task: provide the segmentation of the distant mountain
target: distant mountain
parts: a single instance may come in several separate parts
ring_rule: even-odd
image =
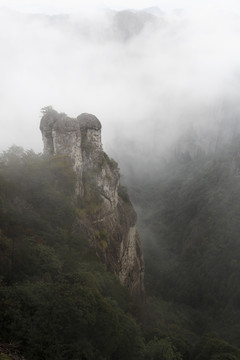
[[[160,7],[154,6],[156,7],[152,7],[144,8],[143,11],[156,16],[164,16],[165,14],[166,13],[159,8]]]
[[[153,24],[157,22],[157,17],[150,12],[144,11],[139,11],[126,10],[120,11],[115,13],[113,17],[112,27],[115,37],[116,37],[122,40],[127,40],[132,37],[138,35],[144,28],[148,24]]]
[[[65,33],[70,31],[77,36],[89,39],[93,41],[99,40],[104,41],[114,40],[121,41],[126,41],[140,34],[147,25],[157,26],[163,24],[164,13],[156,7],[139,10],[129,10],[117,11],[107,10],[99,14],[98,19],[89,19],[82,16],[75,17],[70,14],[47,15],[45,14],[27,14],[5,9],[1,9],[1,11],[6,13],[9,17],[14,16],[19,19],[30,22],[36,21],[43,22],[48,26]]]

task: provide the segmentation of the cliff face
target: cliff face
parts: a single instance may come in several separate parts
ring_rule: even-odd
[[[103,152],[101,140],[101,124],[95,116],[90,114],[82,114],[75,119],[68,118],[65,114],[60,114],[51,108],[47,108],[41,120],[40,128],[42,133],[45,155],[65,155],[71,160],[76,176],[75,200],[79,209],[79,216],[76,226],[75,231],[85,235],[101,260],[107,265],[108,269],[118,275],[121,281],[129,290],[133,298],[138,301],[144,297],[143,275],[144,269],[143,256],[136,226],[136,214],[123,187],[119,183],[120,176],[117,164]]]

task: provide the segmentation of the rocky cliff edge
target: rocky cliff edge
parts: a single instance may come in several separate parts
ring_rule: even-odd
[[[128,288],[134,300],[139,303],[144,300],[144,287],[143,283],[144,265],[143,256],[136,225],[136,214],[129,199],[125,188],[119,184],[120,179],[119,170],[116,162],[108,157],[102,150],[101,135],[101,123],[94,115],[85,113],[74,119],[69,117],[65,114],[61,114],[51,108],[52,107],[43,108],[43,115],[40,125],[44,147],[44,155],[63,155],[68,157],[72,163],[76,178],[75,200],[79,209],[79,217],[76,223],[75,232],[80,233],[86,236],[91,246],[95,249],[98,256],[107,266],[109,270],[118,275],[122,284]]]

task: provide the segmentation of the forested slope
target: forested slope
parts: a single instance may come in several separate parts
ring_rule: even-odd
[[[45,158],[39,155],[15,147],[1,155],[0,182],[0,222],[1,226],[0,243],[0,320],[1,326],[0,334],[1,342],[8,343],[12,342],[19,347],[27,359],[105,359],[114,358],[118,359],[133,358],[138,355],[142,347],[142,338],[139,327],[133,317],[136,311],[127,291],[113,274],[107,272],[88,245],[87,239],[72,233],[73,224],[78,213],[78,208],[73,205],[72,198],[75,180],[71,166],[64,157]]]
[[[152,321],[162,332],[171,329],[178,334],[182,334],[191,341],[197,341],[197,337],[209,332],[216,332],[224,338],[239,347],[240,343],[240,307],[239,279],[240,271],[240,206],[239,200],[240,188],[239,165],[239,141],[236,137],[230,144],[223,146],[213,153],[209,154],[201,151],[193,156],[188,152],[182,153],[175,153],[163,167],[157,176],[142,179],[132,182],[131,191],[132,198],[139,214],[139,226],[144,249],[146,268],[146,275],[145,279],[147,291],[151,297],[150,304]]]
[[[170,182],[168,176],[150,187],[146,186],[144,191],[137,190],[139,205],[143,200],[151,211],[140,217],[140,223],[148,234],[152,233],[152,247],[145,245],[146,269],[146,280],[148,296],[145,320],[142,329],[138,323],[138,309],[133,303],[126,288],[121,285],[118,278],[106,270],[90,247],[86,238],[74,232],[74,221],[83,213],[73,201],[75,178],[71,165],[64,156],[47,157],[14,146],[1,155],[0,174],[0,223],[1,227],[0,246],[0,360],[20,359],[22,354],[26,360],[83,359],[154,359],[171,360],[240,359],[240,351],[228,342],[238,345],[237,337],[238,295],[237,289],[230,294],[237,279],[238,259],[237,248],[226,251],[236,241],[229,236],[229,243],[220,257],[216,238],[212,235],[212,241],[206,244],[205,233],[190,245],[195,221],[200,227],[205,221],[205,210],[200,217],[197,211],[189,210],[188,197],[191,204],[197,186],[196,204],[209,195],[206,186],[205,173],[213,173],[218,167],[221,174],[221,184],[229,186],[225,160],[209,162],[207,167],[183,163],[183,169],[189,168],[199,182],[190,182],[184,187],[183,172],[174,173]],[[213,198],[218,199],[219,189],[215,185],[215,175],[211,187],[207,186],[208,190],[216,189]],[[233,216],[237,211],[237,199],[231,211],[234,225],[239,223]],[[203,334],[216,328],[225,340],[214,334]],[[213,258],[216,262],[209,272],[210,263]],[[218,288],[220,282],[224,281],[223,286]],[[216,210],[221,211],[220,206],[215,206]],[[186,208],[181,209],[184,201]],[[202,276],[202,267],[206,269]]]

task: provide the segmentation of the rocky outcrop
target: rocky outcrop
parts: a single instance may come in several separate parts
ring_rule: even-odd
[[[143,274],[144,268],[143,256],[136,226],[136,214],[125,190],[119,183],[120,176],[118,167],[116,162],[108,157],[102,150],[101,135],[101,122],[93,115],[84,113],[74,119],[68,117],[64,114],[60,114],[51,108],[45,108],[40,127],[42,133],[45,155],[65,155],[71,160],[76,176],[75,200],[79,210],[79,216],[76,223],[75,231],[85,235],[101,260],[107,265],[108,269],[118,275],[121,281],[129,290],[133,298],[139,302],[144,298]]]

